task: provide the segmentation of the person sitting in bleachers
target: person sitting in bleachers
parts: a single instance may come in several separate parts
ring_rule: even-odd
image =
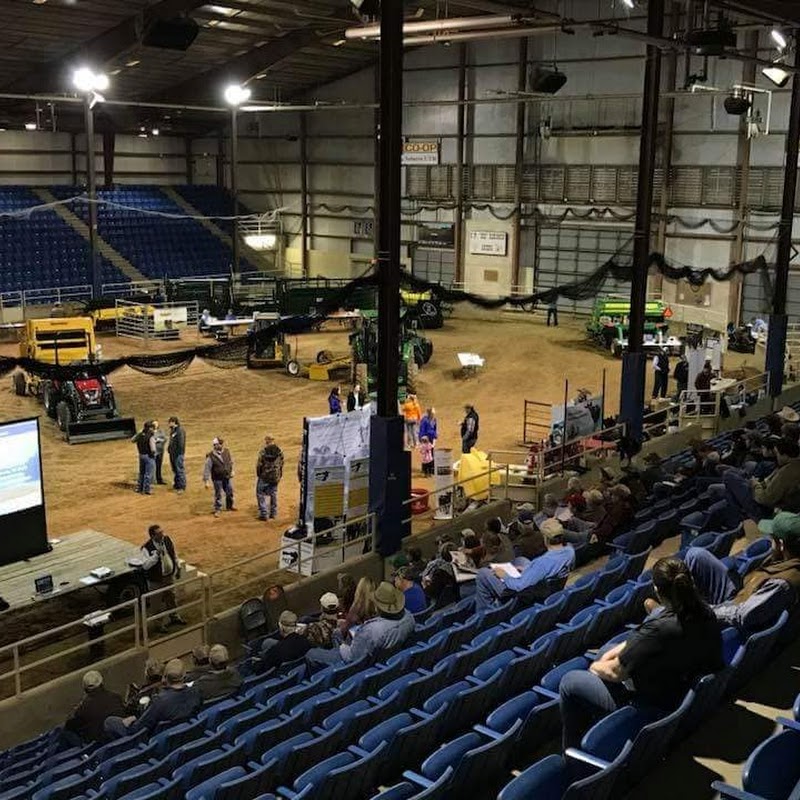
[[[585,506],[584,490],[581,480],[577,477],[572,476],[567,482],[566,493],[562,501],[562,505],[570,507],[574,513],[582,511]]]
[[[184,721],[192,717],[199,709],[202,703],[200,694],[194,687],[190,687],[185,683],[186,672],[182,659],[171,659],[164,668],[164,687],[153,699],[141,717],[130,716],[123,718],[119,716],[109,716],[104,723],[104,732],[109,739],[117,739],[133,734],[143,729],[152,734],[161,723],[171,723]]]
[[[532,504],[525,504],[525,508],[520,507],[516,518],[509,527],[509,537],[513,546],[515,555],[524,557],[530,560],[534,559],[546,552],[547,548],[543,534],[536,525],[534,521],[535,512]]]
[[[776,458],[776,468],[767,478],[750,477],[744,470],[728,469],[723,473],[722,480],[725,490],[725,497],[732,506],[739,511],[742,519],[751,519],[757,522],[770,515],[776,509],[800,513],[800,449],[797,443],[790,440],[780,439],[773,446]]]
[[[299,632],[297,615],[290,610],[285,610],[279,615],[277,637],[268,637],[262,644],[260,656],[260,663],[257,667],[257,672],[264,672],[274,669],[282,664],[302,658],[307,652],[310,646],[307,638]]]
[[[591,489],[585,492],[584,491],[585,505],[584,509],[573,516],[579,519],[594,524],[598,523],[606,514],[605,499],[603,492],[598,489]]]
[[[84,693],[83,699],[70,714],[64,724],[62,739],[67,746],[80,746],[85,743],[102,742],[105,738],[103,727],[107,717],[124,714],[124,704],[121,696],[105,688],[102,674],[94,669],[84,673],[82,682]]]
[[[320,613],[319,618],[308,623],[305,630],[305,636],[311,647],[320,647],[324,649],[332,649],[334,645],[334,638],[339,629],[338,623],[339,599],[335,593],[327,592],[320,597]]]
[[[128,713],[134,715],[140,714],[163,687],[163,681],[164,663],[156,659],[151,658],[146,661],[144,683],[141,687],[135,684],[130,684],[126,695],[125,706]]]
[[[208,645],[202,644],[193,648],[192,653],[192,659],[193,665],[191,670],[187,675],[187,680],[191,681],[195,680],[212,668],[209,661],[209,649]]]
[[[209,663],[210,669],[201,674],[194,682],[194,687],[199,693],[204,703],[210,700],[225,697],[238,691],[242,684],[242,678],[236,668],[230,665],[230,660],[228,650],[224,645],[216,644],[209,649]]]
[[[475,599],[476,611],[484,609],[524,591],[528,594],[538,587],[544,587],[549,579],[566,578],[575,564],[575,551],[570,545],[562,548],[553,549],[532,560],[521,557],[515,558],[511,563],[511,570],[506,566],[484,567],[479,570],[476,576],[476,588]]]
[[[405,598],[402,592],[390,583],[384,581],[376,588],[373,599],[377,614],[360,625],[355,629],[351,629],[352,639],[351,643],[342,643],[339,647],[332,650],[314,648],[307,653],[306,658],[311,666],[340,664],[364,659],[373,659],[386,650],[402,644],[411,634],[414,629],[414,617],[405,607]]]
[[[466,528],[461,531],[461,550],[470,562],[477,568],[484,556],[485,552],[481,543],[473,529]]]
[[[420,584],[415,580],[416,575],[408,566],[400,568],[395,574],[393,581],[396,588],[403,593],[404,597],[405,607],[411,614],[415,614],[425,610],[428,604],[425,594]]]
[[[773,537],[773,551],[765,562],[742,578],[706,549],[697,547],[689,548],[685,561],[700,592],[711,605],[717,618],[726,625],[734,626],[745,632],[761,630],[774,622],[783,610],[792,608],[800,599],[800,514],[781,512],[772,519],[762,520],[759,524],[759,531]],[[654,611],[654,605],[650,602],[645,604],[648,612]]]
[[[511,542],[507,535],[488,531],[483,534],[481,540],[481,544],[483,551],[483,555],[481,559],[478,563],[478,567],[484,567],[491,563],[506,562],[513,560],[514,556],[514,550]]]
[[[676,558],[662,558],[653,567],[653,580],[656,593],[664,608],[662,613],[650,616],[621,643],[604,652],[588,669],[567,672],[561,680],[559,691],[563,729],[563,748],[578,747],[584,734],[598,720],[625,705],[638,704],[668,712],[674,709],[699,677],[719,671],[723,667],[721,630],[715,616],[698,591],[686,564]]]
[[[457,549],[455,543],[444,541],[439,546],[437,557],[428,562],[421,576],[421,585],[429,601],[438,609],[459,599],[459,591],[453,564],[452,552]]]

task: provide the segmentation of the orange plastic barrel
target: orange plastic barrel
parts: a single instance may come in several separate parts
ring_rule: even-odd
[[[412,488],[411,493],[412,500],[411,505],[412,514],[422,514],[429,510],[429,490],[422,488]]]

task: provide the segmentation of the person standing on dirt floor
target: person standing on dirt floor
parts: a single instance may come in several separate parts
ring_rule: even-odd
[[[558,327],[558,318],[557,297],[555,297],[547,303],[547,326],[550,327],[552,319],[553,327]]]
[[[277,489],[282,476],[284,461],[284,455],[272,436],[267,435],[264,440],[264,446],[259,455],[256,467],[257,478],[256,489],[256,494],[259,511],[259,520],[275,519],[277,512]]]
[[[365,393],[357,381],[353,386],[353,387],[347,398],[347,412],[363,408],[367,402],[367,398]]]
[[[436,416],[435,408],[431,407],[426,409],[425,413],[420,420],[419,431],[419,437],[421,441],[423,436],[428,438],[432,448],[435,449],[436,441],[438,438],[438,422]]]
[[[667,394],[668,384],[670,372],[670,364],[668,355],[666,349],[661,348],[655,356],[653,360],[654,380],[652,394],[653,399],[658,397],[665,398]]]
[[[221,512],[223,494],[225,498],[226,510],[235,512],[232,478],[234,474],[234,466],[232,457],[222,438],[217,437],[212,440],[212,450],[207,454],[205,463],[203,480],[206,488],[210,488],[213,482],[214,494],[214,516],[218,517]]]
[[[136,434],[131,440],[137,447],[139,462],[138,476],[136,492],[151,495],[151,488],[154,475],[156,449],[153,426],[151,421],[146,421],[141,431]]]
[[[340,386],[335,386],[331,391],[328,397],[329,409],[329,413],[332,415],[338,414],[342,412],[342,408],[340,392]]]
[[[185,430],[181,425],[179,420],[175,415],[169,418],[170,435],[167,449],[174,478],[173,486],[176,492],[183,493],[186,488],[186,476],[184,460],[186,443]]]
[[[153,420],[152,424],[154,431],[153,436],[155,447],[155,455],[154,459],[155,463],[155,483],[162,485],[167,483],[163,479],[162,470],[164,455],[167,438],[163,430],[161,429],[157,420]]]
[[[166,535],[160,525],[154,524],[148,528],[148,540],[142,546],[141,551],[142,563],[141,568],[145,571],[149,592],[172,586],[174,580],[180,578],[181,572],[174,545],[170,537]],[[170,590],[159,593],[153,599],[152,614],[171,611],[168,618],[160,617],[159,628],[160,632],[167,632],[170,625],[183,625],[187,624],[176,610],[177,605],[174,592]]]
[[[401,411],[403,415],[405,423],[406,445],[409,449],[415,448],[417,444],[417,431],[422,415],[421,407],[415,394],[409,393],[406,398],[401,407]]]
[[[463,407],[466,413],[460,429],[462,444],[462,453],[468,454],[477,442],[479,430],[479,416],[473,405],[467,404]]]

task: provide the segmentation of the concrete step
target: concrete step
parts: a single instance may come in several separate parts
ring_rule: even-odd
[[[130,280],[136,282],[150,280],[129,261],[98,235],[96,239],[97,252],[106,258]],[[57,204],[53,209],[58,215],[87,241],[90,241],[90,232],[87,224],[64,204]],[[34,193],[45,203],[58,203],[55,197],[48,189],[33,189]]]

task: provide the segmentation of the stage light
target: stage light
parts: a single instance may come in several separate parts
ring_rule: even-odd
[[[742,116],[751,108],[751,99],[744,95],[740,90],[734,89],[733,93],[725,98],[724,103],[725,111],[729,114],[736,116]]]
[[[233,106],[238,106],[250,99],[251,94],[251,90],[238,84],[230,84],[225,90],[224,94],[226,102]]]
[[[73,84],[77,90],[84,93],[95,92],[101,92],[107,90],[110,84],[109,76],[104,73],[96,73],[87,67],[82,67],[75,70],[73,74]]]
[[[244,240],[247,245],[256,250],[274,250],[277,243],[277,236],[274,234],[252,234],[244,236]]]
[[[783,88],[788,82],[791,77],[791,73],[783,69],[780,65],[776,63],[773,66],[762,69],[762,75],[779,88]]]
[[[778,49],[783,50],[787,47],[787,40],[779,29],[773,28],[770,35],[773,41],[778,48]]]

